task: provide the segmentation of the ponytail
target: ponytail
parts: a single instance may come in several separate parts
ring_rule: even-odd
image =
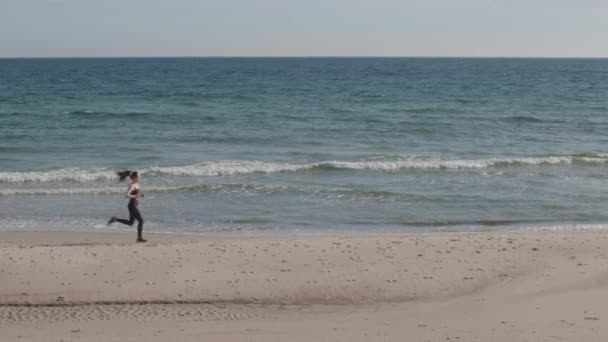
[[[124,181],[127,177],[134,178],[132,177],[137,176],[137,172],[128,170],[124,171],[118,172],[115,173],[118,175],[120,181]]]

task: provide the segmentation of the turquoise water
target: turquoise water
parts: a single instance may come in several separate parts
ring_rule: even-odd
[[[143,173],[142,186],[146,196],[140,205],[148,230],[182,232],[264,232],[311,233],[345,231],[455,231],[517,229],[603,228],[608,222],[608,59],[296,58],[153,58],[139,59],[0,59],[0,230],[72,230],[87,231],[102,228],[110,215],[126,216],[126,201],[121,196],[127,184],[118,183],[112,174],[114,170],[135,169]]]

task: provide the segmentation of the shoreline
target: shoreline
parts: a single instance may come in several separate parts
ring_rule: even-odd
[[[471,229],[455,230],[408,230],[393,228],[376,231],[372,229],[366,230],[343,230],[309,229],[261,230],[209,231],[170,231],[144,230],[144,235],[173,236],[187,236],[196,239],[203,237],[238,238],[305,238],[324,237],[328,238],[335,237],[398,237],[434,235],[485,234],[491,235],[495,234],[502,235],[521,234],[586,233],[608,233],[608,224],[598,222],[596,223],[572,223],[552,225],[542,225],[532,226],[528,225],[506,226],[498,226],[502,229],[491,229],[496,226],[468,227]],[[34,235],[41,234],[53,234],[62,235],[68,238],[70,234],[78,238],[98,234],[107,236],[115,234],[116,238],[120,235],[136,234],[136,229],[132,227],[120,228],[108,228],[105,224],[103,228],[95,227],[88,230],[63,230],[53,229],[31,230],[12,230],[0,231],[0,237],[13,235],[28,234]]]
[[[162,341],[168,339],[238,341],[246,337],[253,341],[363,340],[444,340],[448,337],[468,341],[552,341],[556,339],[602,341],[608,330],[600,321],[608,317],[608,231],[488,232],[374,235],[312,236],[230,236],[163,234],[148,233],[149,243],[136,244],[134,232],[5,232],[0,234],[0,334],[4,340],[44,340],[50,338],[89,341],[100,340],[123,341]]]

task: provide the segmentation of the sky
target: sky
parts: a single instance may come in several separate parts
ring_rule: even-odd
[[[423,56],[536,57],[608,57],[608,0],[218,0],[0,0],[0,57],[199,56]]]

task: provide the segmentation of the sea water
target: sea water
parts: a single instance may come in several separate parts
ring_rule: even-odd
[[[608,227],[608,59],[358,58],[111,58],[103,59],[0,59],[0,230],[60,230],[91,231],[104,227],[109,216],[127,217],[126,183],[119,183],[114,172],[127,169],[140,171],[145,198],[140,202],[146,230],[166,232],[275,233],[404,232],[582,228],[591,229]],[[129,228],[115,224],[112,229]]]

